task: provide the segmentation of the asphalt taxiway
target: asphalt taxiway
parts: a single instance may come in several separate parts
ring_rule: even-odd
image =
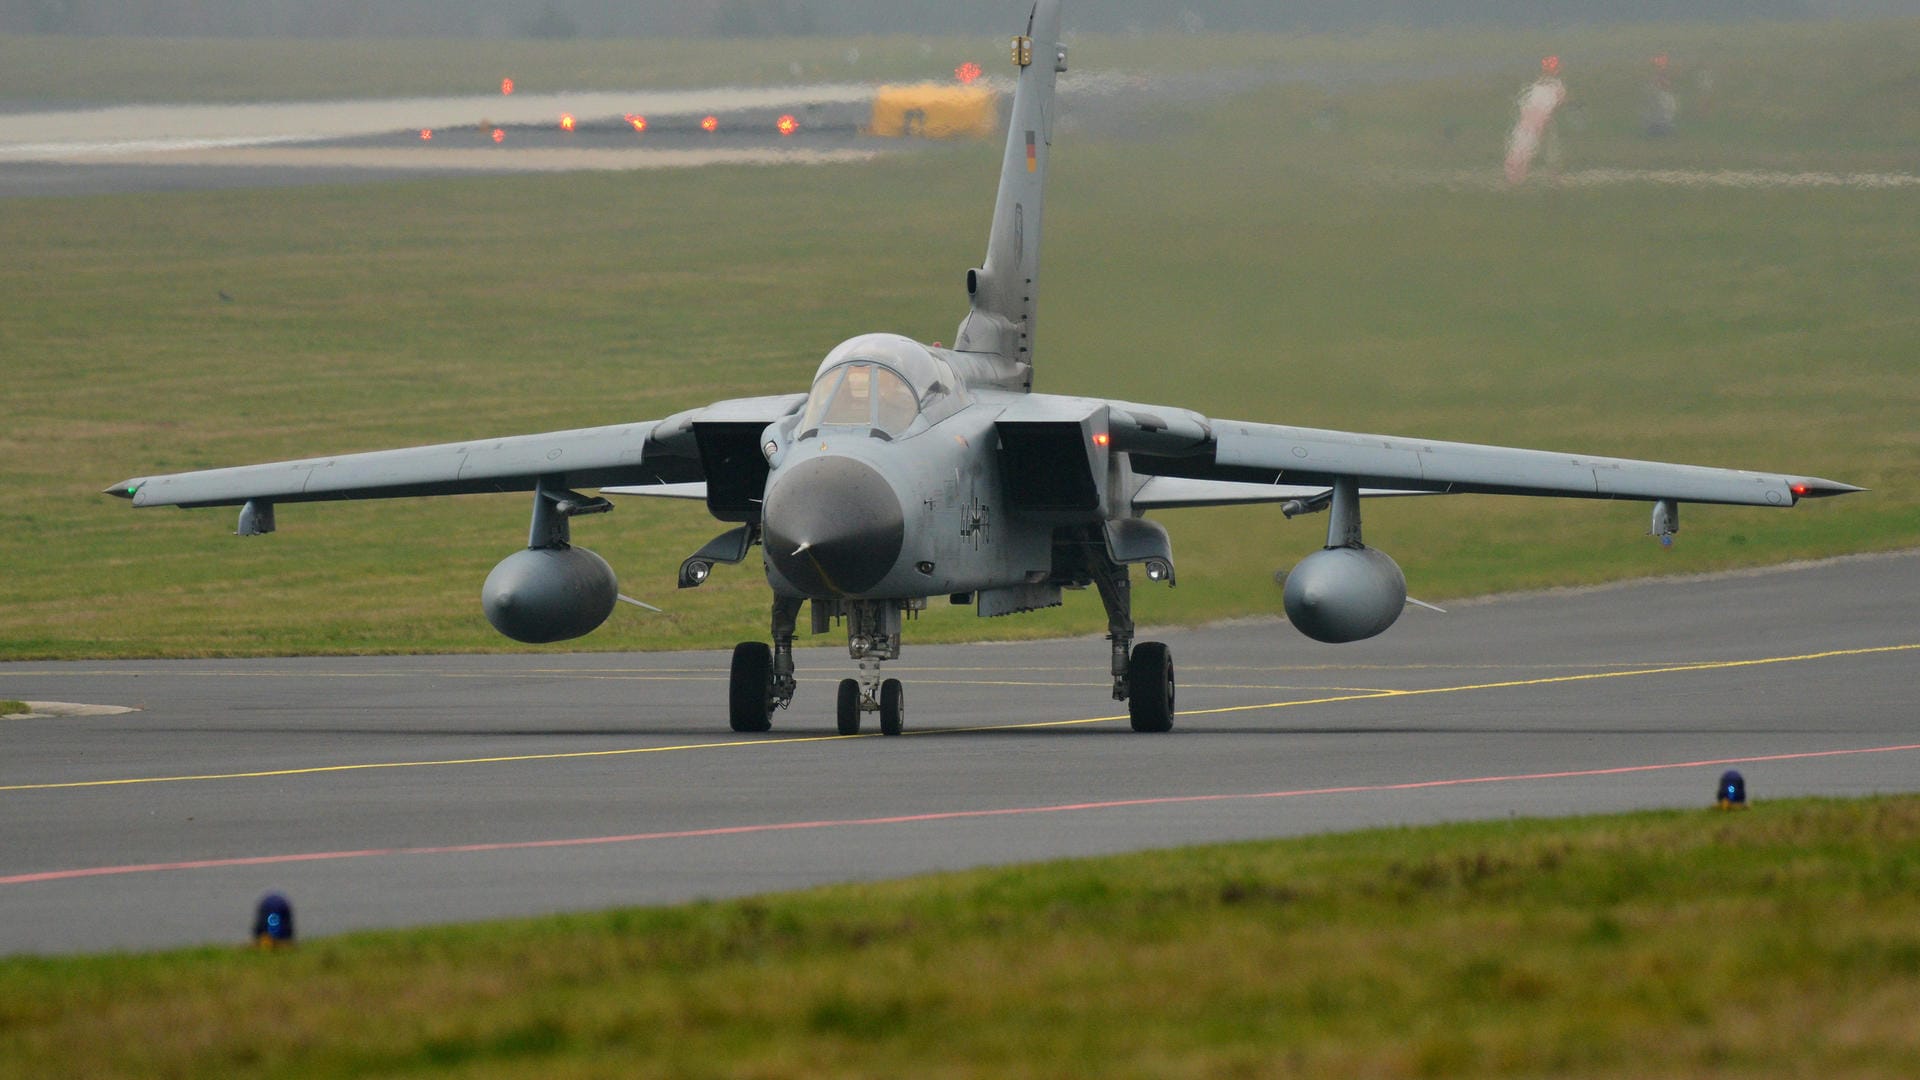
[[[0,719],[0,955],[240,941],[261,892],[287,892],[303,935],[736,895],[959,868],[1207,842],[1461,819],[1707,805],[1722,770],[1741,768],[1756,799],[1919,791],[1920,551],[1729,575],[1513,596],[1408,614],[1381,639],[1343,647],[1318,646],[1275,620],[1166,632],[1178,669],[1181,715],[1172,734],[1135,735],[1106,693],[1102,639],[909,648],[890,670],[907,683],[907,736],[834,735],[831,688],[851,667],[840,648],[802,650],[800,696],[768,735],[732,735],[724,722],[726,656],[720,652],[0,664],[0,698],[134,706],[129,714]]]

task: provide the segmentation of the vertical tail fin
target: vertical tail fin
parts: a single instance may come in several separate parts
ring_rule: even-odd
[[[1044,185],[1053,128],[1056,75],[1066,70],[1066,52],[1060,41],[1060,0],[1037,0],[1031,11],[1025,35],[1014,38],[1011,49],[1018,76],[985,263],[966,275],[971,307],[956,333],[955,350],[999,357],[1011,385],[1030,390]]]

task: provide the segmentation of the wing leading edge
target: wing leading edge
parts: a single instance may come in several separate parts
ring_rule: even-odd
[[[1132,451],[1136,473],[1245,484],[1328,487],[1338,480],[1350,480],[1365,488],[1442,494],[1473,493],[1608,499],[1657,500],[1788,507],[1802,498],[1834,496],[1864,489],[1812,476],[1757,472],[1652,461],[1203,418],[1187,411],[1111,402],[1110,418],[1114,449]]]

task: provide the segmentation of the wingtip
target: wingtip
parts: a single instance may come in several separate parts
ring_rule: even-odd
[[[102,493],[123,499],[130,500],[134,498],[140,486],[139,480],[129,480],[103,489]]]
[[[1817,478],[1806,478],[1793,482],[1792,487],[1796,498],[1821,498],[1847,494],[1865,492],[1868,488]]]

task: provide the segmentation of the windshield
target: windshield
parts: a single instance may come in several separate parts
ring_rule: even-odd
[[[902,377],[887,367],[867,362],[856,362],[831,369],[817,380],[810,395],[801,427],[803,431],[812,430],[824,424],[870,427],[897,437],[910,426],[919,411],[913,390]]]

